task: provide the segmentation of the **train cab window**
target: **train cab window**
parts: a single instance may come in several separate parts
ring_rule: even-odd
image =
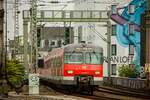
[[[88,64],[102,64],[103,62],[102,57],[102,53],[91,52],[87,52],[85,55],[85,63]]]
[[[79,64],[83,63],[83,54],[81,53],[76,53],[78,52],[74,53],[65,53],[65,59],[64,57],[65,63],[75,63]]]

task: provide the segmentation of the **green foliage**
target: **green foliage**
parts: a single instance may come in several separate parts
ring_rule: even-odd
[[[17,87],[21,87],[22,84],[24,80],[25,70],[24,72],[25,68],[24,67],[19,61],[15,60],[11,60],[7,61],[6,67],[6,71],[7,79],[8,82],[11,86],[16,88]]]
[[[136,69],[136,68],[131,67],[128,65],[122,65],[121,67],[120,65],[118,72],[119,72],[119,76],[124,77],[137,78],[139,74],[139,73]]]

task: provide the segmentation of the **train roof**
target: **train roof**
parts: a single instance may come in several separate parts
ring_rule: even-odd
[[[72,51],[76,49],[77,48],[90,48],[96,52],[103,52],[103,48],[101,46],[90,44],[80,43],[78,44],[69,44],[65,46],[64,45],[64,50],[67,51]]]

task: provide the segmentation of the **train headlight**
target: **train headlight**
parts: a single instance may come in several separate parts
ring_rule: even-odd
[[[98,74],[100,74],[100,71],[95,71],[96,76]]]
[[[68,70],[67,73],[69,74],[73,74],[73,70]]]

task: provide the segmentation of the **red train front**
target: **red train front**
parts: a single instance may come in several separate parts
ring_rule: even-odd
[[[82,44],[74,44],[66,45],[65,47],[53,49],[49,54],[48,56],[44,58],[45,67],[41,70],[41,77],[45,78],[55,84],[65,85],[72,86],[77,86],[77,88],[82,85],[84,86],[85,85],[89,87],[90,87],[90,90],[92,94],[93,92],[93,86],[97,86],[102,82],[103,76],[103,65],[102,67],[103,59],[103,50],[101,47],[89,44],[85,44],[81,43]]]

